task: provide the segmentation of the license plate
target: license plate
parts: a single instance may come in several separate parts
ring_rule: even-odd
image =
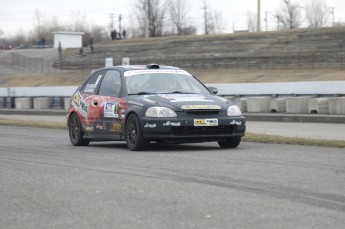
[[[194,126],[218,126],[218,119],[194,119]]]

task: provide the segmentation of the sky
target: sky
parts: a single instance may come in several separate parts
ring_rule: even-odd
[[[42,13],[43,17],[49,20],[54,17],[62,24],[70,20],[73,14],[79,14],[84,16],[89,25],[101,25],[109,27],[110,23],[110,15],[113,14],[115,25],[120,14],[122,15],[122,29],[132,25],[135,3],[139,0],[61,0],[57,1],[41,0],[10,0],[4,1],[0,4],[0,31],[2,31],[2,37],[14,35],[19,32],[26,33],[32,29],[36,23],[35,12],[37,9]],[[222,33],[230,33],[234,30],[243,30],[247,29],[248,12],[256,13],[258,0],[206,0],[209,8],[217,12],[222,14]],[[267,26],[268,30],[275,29],[276,23],[273,14],[280,6],[282,0],[261,0],[261,31],[266,30],[265,15],[267,15]],[[197,26],[198,33],[202,33],[203,13],[203,0],[186,0],[189,6],[189,19],[191,23]],[[345,22],[345,0],[324,0],[330,8],[334,7],[334,17],[336,22]],[[295,0],[299,2],[304,2],[307,0]]]

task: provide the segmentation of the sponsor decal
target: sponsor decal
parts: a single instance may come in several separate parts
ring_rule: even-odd
[[[95,128],[95,129],[100,130],[106,130],[107,128],[106,127],[106,123],[104,122],[100,122],[102,123],[96,123]]]
[[[125,118],[126,112],[126,110],[125,109],[121,109],[121,113],[120,111],[121,115],[121,118]]]
[[[186,95],[182,94],[182,95],[177,94],[171,95],[173,94],[162,94],[160,96],[166,99],[167,99],[171,100],[169,101],[174,103],[177,102],[215,102],[214,100],[206,99],[204,96],[200,95]]]
[[[230,125],[242,125],[242,121],[238,121],[234,120],[230,122]]]
[[[87,84],[84,90],[85,93],[93,93],[97,85],[93,84]]]
[[[82,122],[82,126],[83,128],[86,132],[90,132],[93,131],[94,127],[93,129],[93,126],[90,125],[85,122]]]
[[[181,122],[172,122],[168,121],[165,123],[163,123],[163,126],[181,126]]]
[[[88,110],[88,106],[86,102],[82,99],[80,99],[79,104],[80,104],[79,107],[80,109],[79,110],[81,114],[85,117],[87,116]]]
[[[117,118],[120,116],[118,115],[119,109],[119,104],[115,102],[113,103],[109,102],[105,102],[104,105],[104,117],[113,118]]]
[[[84,100],[79,92],[75,93],[75,94],[72,99],[72,103],[73,107],[77,110],[85,117],[87,117],[88,109],[88,105],[85,100]]]
[[[152,124],[146,123],[144,126],[144,128],[156,128],[156,124]]]
[[[110,129],[110,131],[115,132],[121,132],[122,130],[122,124],[120,123],[112,123]]]
[[[193,110],[206,109],[219,110],[222,108],[218,105],[184,105],[180,107],[185,110]]]
[[[152,70],[134,70],[126,71],[124,74],[125,77],[135,75],[144,74],[161,73],[172,74],[176,74],[191,75],[191,74],[183,70],[171,70],[163,69],[165,70],[159,69],[154,69],[156,70],[150,69]]]
[[[218,126],[218,119],[194,119],[194,126]]]
[[[102,76],[103,75],[99,75],[95,83],[95,85],[98,85],[99,82]]]
[[[85,93],[93,93],[99,82],[102,76],[103,75],[99,75],[95,83],[93,84],[87,84],[84,90]]]

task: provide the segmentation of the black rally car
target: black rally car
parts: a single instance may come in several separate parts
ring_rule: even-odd
[[[246,122],[238,106],[223,98],[215,95],[217,92],[216,88],[208,88],[188,72],[176,67],[153,64],[145,66],[132,65],[108,67],[95,70],[75,92],[72,96],[67,118],[70,140],[73,145],[88,145],[90,141],[106,141],[113,140],[126,141],[129,150],[142,150],[148,147],[151,141],[163,143],[189,143],[215,141],[223,148],[234,148],[239,145],[246,129]]]

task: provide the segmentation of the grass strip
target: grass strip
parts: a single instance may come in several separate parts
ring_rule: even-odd
[[[0,119],[0,125],[7,126],[11,126],[30,127],[46,128],[63,129],[67,129],[67,125],[66,123],[52,122],[34,121],[15,120],[5,119]]]
[[[336,140],[320,139],[302,138],[290,137],[262,134],[246,133],[246,135],[243,139],[243,141],[250,142],[262,143],[281,144],[302,145],[309,146],[328,147],[341,148],[345,148],[345,141]]]
[[[246,133],[246,135],[243,139],[243,141],[248,142],[262,143],[277,144],[306,145],[307,146],[327,147],[340,148],[345,148],[345,141],[335,140],[314,139],[306,138],[299,138],[279,136],[263,134]],[[66,123],[51,122],[33,121],[12,120],[6,119],[0,119],[0,125],[7,126],[35,127],[44,128],[67,129]]]

